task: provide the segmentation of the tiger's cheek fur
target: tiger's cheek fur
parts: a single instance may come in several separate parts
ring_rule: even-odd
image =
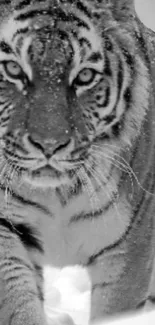
[[[95,139],[96,135],[97,133],[98,135],[98,126],[101,121],[102,116],[102,112],[104,112],[104,108],[108,105],[109,99],[109,95],[110,89],[106,80],[102,79],[101,80],[98,85],[94,86],[94,88],[90,90],[87,91],[86,94],[82,95],[79,98],[79,104],[83,109],[83,115],[85,119],[85,122],[90,133],[92,137],[92,139]]]
[[[16,108],[17,103],[20,103],[22,99],[22,97],[21,93],[17,90],[15,86],[9,83],[6,80],[1,83],[2,90],[1,88],[1,94],[0,98],[1,106],[0,113],[1,117],[0,126],[0,133],[1,141],[8,131],[9,125],[11,121],[13,114]]]

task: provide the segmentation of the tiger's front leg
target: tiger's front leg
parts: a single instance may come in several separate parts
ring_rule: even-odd
[[[7,227],[5,224],[5,220],[1,220],[0,231],[0,266],[1,292],[0,319],[0,325],[47,325],[46,319],[43,310],[43,303],[40,296],[37,288],[36,279],[35,268],[29,258],[28,253],[26,249],[21,242],[17,235],[9,229]]]
[[[121,278],[125,264],[124,263],[124,250],[117,250],[110,253],[104,253],[99,256],[94,256],[90,262],[88,266],[88,270],[90,277],[92,286],[91,301],[91,320],[99,320],[103,318],[107,315],[110,316],[120,311],[117,304],[118,300],[117,291],[117,287],[119,287],[119,279]],[[121,287],[118,289],[121,290]]]
[[[0,295],[0,324],[3,325],[74,325],[69,316],[62,313],[51,311],[51,316],[49,320],[46,319],[46,315],[44,314],[43,301],[41,290],[42,283],[37,283],[37,267],[31,261],[27,250],[22,243],[16,232],[11,231],[7,225],[7,221],[3,220],[0,220]],[[41,269],[38,264],[38,270],[42,270]]]

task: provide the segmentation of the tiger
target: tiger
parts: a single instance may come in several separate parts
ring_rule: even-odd
[[[77,265],[85,268],[91,280],[91,321],[142,308],[149,301],[155,301],[154,271],[155,241],[154,229],[155,213],[155,118],[154,100],[153,49],[149,40],[149,32],[141,22],[136,14],[133,0],[0,0],[0,7],[0,291],[0,319],[2,325],[47,325],[48,321],[44,311],[44,285],[43,272],[46,266],[60,268]],[[59,315],[54,312],[49,324],[74,324],[68,313]]]

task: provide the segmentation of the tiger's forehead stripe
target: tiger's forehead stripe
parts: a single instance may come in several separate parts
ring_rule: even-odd
[[[44,1],[44,5],[39,1],[20,1],[15,8],[14,17],[7,21],[7,29],[5,24],[4,27],[4,37],[7,42],[10,43],[13,49],[16,50],[17,41],[23,33],[25,36],[23,40],[22,48],[18,54],[22,54],[21,61],[24,71],[26,67],[31,80],[32,78],[32,74],[31,69],[26,61],[25,62],[26,57],[23,51],[28,48],[26,44],[27,44],[27,38],[26,34],[32,31],[38,23],[38,29],[42,27],[42,22],[43,16],[52,16],[52,20],[59,20],[61,17],[62,18],[60,22],[58,21],[58,29],[61,25],[60,30],[67,25],[70,24],[72,28],[69,28],[70,35],[69,37],[72,43],[72,46],[74,50],[74,71],[72,70],[70,78],[70,83],[74,78],[79,71],[78,69],[84,67],[87,59],[88,67],[92,68],[92,66],[102,73],[103,69],[103,63],[104,65],[103,54],[102,41],[95,28],[92,21],[89,19],[90,13],[85,4],[80,1],[71,1],[61,2],[63,6],[57,6],[53,9],[48,1]],[[83,46],[84,42],[90,45],[88,51],[82,51]],[[78,13],[80,10],[80,15],[74,14],[74,9],[76,6],[78,9]],[[25,13],[25,9],[30,3],[32,6]],[[68,3],[73,5],[72,12],[70,6],[68,8]],[[53,24],[55,23],[51,23],[51,29]],[[81,55],[85,52],[84,56]],[[72,22],[74,21],[74,27]],[[37,22],[36,19],[36,14],[37,16]],[[67,34],[67,30],[65,33]],[[36,31],[37,34],[37,28]]]
[[[17,5],[15,6],[15,10],[20,10],[24,9],[29,5],[31,4],[32,0],[21,0],[23,1],[18,1]]]
[[[66,7],[68,6],[69,11],[71,8],[71,6],[74,7],[84,13],[87,17],[91,18],[92,16],[91,9],[88,5],[88,3],[84,0],[83,1],[79,0],[70,0],[64,1],[66,0],[58,0],[60,1],[55,0],[57,1],[52,1],[52,5],[53,7],[58,5],[58,3],[60,7],[61,3],[63,5]],[[49,0],[42,0],[44,1],[38,0],[19,0],[15,6],[14,9],[18,11],[26,9],[29,5],[33,5],[33,6],[37,5],[41,6],[39,5],[43,2],[44,5],[51,4]]]
[[[0,50],[5,53],[8,54],[14,53],[13,52],[13,51],[10,45],[8,44],[4,41],[0,41]]]

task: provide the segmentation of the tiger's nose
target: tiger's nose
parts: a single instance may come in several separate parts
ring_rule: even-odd
[[[30,144],[43,153],[47,159],[50,159],[53,155],[58,154],[64,154],[69,152],[71,147],[71,144],[73,140],[69,137],[65,137],[65,135],[63,140],[61,137],[61,140],[49,139],[44,140],[40,139],[37,135],[34,134],[28,135],[28,140]]]

